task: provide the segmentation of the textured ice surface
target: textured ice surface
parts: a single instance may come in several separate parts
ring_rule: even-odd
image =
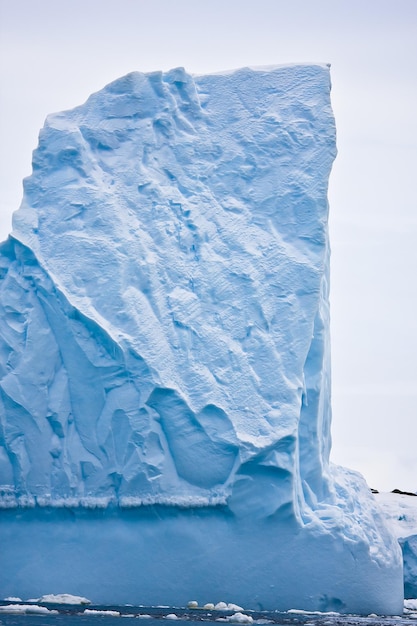
[[[329,96],[329,67],[316,65],[241,70],[219,75],[192,77],[179,68],[166,73],[131,74],[114,82],[74,110],[49,116],[41,134],[20,210],[15,214],[13,236],[1,247],[0,381],[2,505],[8,570],[4,593],[39,595],[45,590],[85,594],[97,601],[128,601],[140,590],[142,604],[183,603],[204,591],[211,597],[227,595],[246,607],[291,608],[389,613],[402,609],[402,573],[398,546],[379,517],[364,482],[354,474],[330,468],[329,260],[327,182],[335,152],[335,131]]]
[[[404,574],[404,592],[406,598],[417,598],[417,496],[411,496],[402,494],[390,493],[378,493],[375,497],[388,523],[392,528],[394,535],[397,537],[403,552]]]

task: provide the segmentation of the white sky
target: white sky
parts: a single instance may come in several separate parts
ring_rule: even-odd
[[[48,113],[77,106],[110,81],[133,70],[148,71],[184,66],[189,72],[202,73],[243,66],[306,62],[328,62],[332,63],[333,105],[337,123],[339,152],[330,181],[332,254],[333,460],[363,472],[371,486],[387,491],[397,487],[417,491],[417,67],[417,0],[0,0],[0,241],[11,231],[11,213],[20,205],[23,178],[31,173],[31,152],[37,145],[37,134]]]

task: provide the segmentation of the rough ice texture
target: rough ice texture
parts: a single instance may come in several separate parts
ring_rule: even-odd
[[[60,566],[43,565],[48,574],[30,571],[34,582],[56,580],[57,586],[99,600],[109,556],[115,583],[105,599],[118,601],[132,589],[142,589],[141,603],[184,602],[190,597],[227,595],[246,607],[289,608],[396,613],[402,608],[401,567],[398,546],[374,510],[365,482],[347,472],[330,469],[329,261],[327,183],[335,151],[335,128],[329,99],[330,83],[327,65],[238,70],[227,74],[192,77],[180,69],[149,74],[132,73],[91,96],[82,107],[48,117],[33,158],[33,175],[25,180],[23,204],[14,217],[14,232],[1,249],[0,366],[1,470],[5,531],[24,558],[46,542],[25,541],[24,528],[44,538],[46,518],[56,520],[50,527],[54,554],[61,550]],[[103,533],[118,537],[111,549],[103,539],[95,559],[81,550],[94,542],[97,520]],[[75,589],[67,584],[74,572],[87,575],[86,587]],[[8,588],[21,577],[11,552]],[[57,549],[60,526],[71,536]],[[161,572],[169,562],[171,570],[163,588]],[[78,524],[66,524],[68,509]],[[241,558],[245,576],[235,575]],[[163,555],[162,564],[156,565],[154,554]]]
[[[417,598],[417,496],[411,496],[402,494],[390,493],[378,493],[376,498],[385,518],[399,542],[402,549],[404,569],[404,594],[406,598]]]

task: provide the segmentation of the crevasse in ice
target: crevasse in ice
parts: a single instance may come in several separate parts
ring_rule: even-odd
[[[77,109],[49,116],[42,131],[20,209],[15,213],[13,234],[1,247],[0,368],[0,469],[4,532],[11,537],[4,559],[8,566],[4,595],[61,592],[82,593],[97,601],[130,601],[136,588],[142,603],[180,603],[205,592],[209,601],[225,597],[251,608],[304,608],[364,612],[400,612],[402,597],[399,548],[378,516],[362,478],[330,466],[329,260],[327,183],[335,152],[335,127],[329,99],[330,83],[327,65],[243,69],[209,76],[189,76],[183,69],[147,74],[133,73],[110,84]],[[31,556],[24,576],[16,561],[16,550]],[[43,570],[36,566],[37,550],[44,555]]]

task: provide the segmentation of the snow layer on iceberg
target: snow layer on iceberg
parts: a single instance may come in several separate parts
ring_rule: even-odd
[[[237,565],[225,567],[222,590],[246,607],[291,608],[291,584],[302,579],[302,607],[397,613],[402,605],[400,556],[396,544],[378,517],[374,517],[366,486],[345,471],[333,476],[330,466],[329,262],[327,184],[336,149],[328,67],[315,65],[240,70],[226,74],[192,77],[182,69],[148,74],[133,73],[110,84],[74,110],[49,116],[41,133],[21,207],[15,215],[13,235],[1,248],[0,387],[2,501],[6,532],[13,527],[14,507],[29,508],[13,533],[27,523],[43,537],[45,516],[55,515],[54,537],[70,508],[78,521],[70,541],[91,542],[87,523],[114,526],[125,537],[142,529],[135,548],[137,554],[159,549],[161,535],[170,527],[176,542],[165,547],[169,563],[200,553],[199,565],[189,563],[191,578],[186,596],[201,596],[201,574],[224,566],[212,550],[245,554],[259,564],[275,544],[264,573],[227,583]],[[161,574],[142,559],[135,574],[152,586]],[[175,604],[182,573],[177,571],[165,594]],[[155,521],[143,505],[152,505],[160,517]],[[62,574],[59,588],[72,588],[66,575]],[[99,601],[94,588],[79,589]],[[307,562],[304,578],[295,574]],[[212,597],[222,593],[213,582]],[[359,598],[355,583],[365,585]],[[135,532],[128,521],[138,518]],[[312,575],[321,560],[319,577]],[[372,575],[378,580],[369,593]],[[274,584],[285,585],[277,595]]]

